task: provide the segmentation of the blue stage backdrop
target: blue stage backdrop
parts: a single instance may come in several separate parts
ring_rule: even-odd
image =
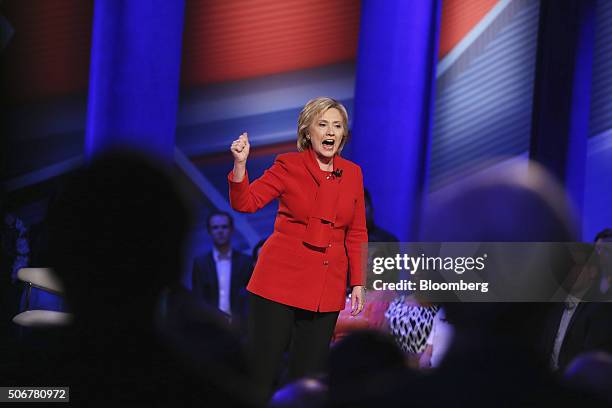
[[[354,56],[312,65],[307,58],[296,66],[219,82],[193,82],[183,87],[177,121],[178,67],[194,58],[181,56],[181,35],[191,38],[187,25],[182,33],[182,2],[96,1],[88,103],[87,85],[6,106],[6,119],[0,126],[10,143],[11,158],[6,169],[6,188],[18,195],[76,167],[82,162],[86,127],[88,155],[113,143],[113,135],[124,138],[170,159],[176,146],[208,182],[201,204],[203,216],[215,206],[208,194],[227,200],[226,175],[232,164],[226,147],[239,132],[250,131],[254,156],[248,171],[255,178],[281,152],[294,150],[295,122],[300,108],[311,97],[322,95],[334,96],[348,106],[355,140],[346,149],[347,157],[364,166],[366,186],[372,190],[377,222],[407,240],[409,228],[395,222],[410,219],[416,186],[423,186],[432,195],[452,186],[455,181],[488,169],[502,158],[517,161],[529,154],[540,2],[528,0],[502,0],[491,2],[471,28],[439,58],[435,82],[435,95],[430,159],[427,163],[422,136],[426,129],[407,115],[416,112],[418,95],[407,84],[418,57],[402,42],[413,36],[424,48],[438,42],[409,29],[412,16],[424,14],[409,2],[390,1],[382,8],[367,0],[361,3],[362,24],[324,38],[357,38],[356,30],[362,30],[356,77]],[[583,240],[591,240],[596,232],[612,225],[612,51],[612,1],[598,0],[595,14],[593,58],[583,205]],[[21,21],[15,13],[6,15],[17,31],[5,54],[15,46],[24,60],[50,71],[45,55],[63,56],[53,72],[71,72],[75,83],[81,68],[86,73],[89,45],[79,54],[74,46],[69,52],[61,48],[62,41],[54,41],[53,29],[89,44],[92,12],[70,12],[52,2],[27,2],[37,12],[24,11]],[[260,238],[272,231],[275,204],[261,213],[244,218]],[[18,212],[28,226],[44,219],[44,205],[32,203]],[[453,19],[474,12],[462,0],[442,0],[443,9],[453,6]],[[40,43],[20,43],[28,30],[40,30]],[[205,251],[210,243],[200,222],[198,251]],[[331,3],[354,10],[350,16],[359,15],[359,1]],[[237,247],[247,251],[250,240],[237,233]],[[389,35],[377,43],[376,30],[389,30]],[[43,4],[53,9],[53,17],[36,8]],[[32,78],[24,76],[27,80],[15,81],[21,90]],[[39,83],[59,83],[51,75]],[[34,15],[42,15],[46,25],[37,24]],[[192,31],[198,31],[202,21],[195,19]],[[205,43],[207,36],[193,38],[194,43]],[[392,125],[384,121],[389,114],[397,119]],[[229,36],[242,45],[247,38]],[[188,20],[195,15],[187,2]],[[428,175],[417,163],[425,160]],[[397,32],[390,32],[393,24],[402,25]],[[426,108],[419,120],[427,124]],[[230,45],[213,44],[227,52]],[[270,25],[263,21],[260,28],[265,31]],[[204,55],[200,61],[218,60]],[[212,14],[203,6],[201,14]],[[399,32],[402,41],[394,41]]]
[[[362,12],[357,64],[354,110],[353,143],[350,156],[363,168],[365,187],[370,190],[380,225],[395,234],[401,240],[417,239],[417,222],[420,209],[421,196],[424,191],[426,166],[430,133],[434,77],[437,53],[440,1],[407,2],[402,0],[377,1],[365,0],[362,4]]]
[[[526,0],[498,1],[498,2],[453,48],[448,54],[441,56],[437,71],[435,109],[428,186],[431,193],[440,191],[458,181],[498,164],[504,160],[511,160],[527,153],[529,149],[536,56],[539,8],[538,2]],[[447,23],[461,25],[461,21],[447,21]],[[464,12],[458,14],[458,20],[463,19]],[[468,9],[462,2],[460,10]],[[452,27],[441,28],[453,32]]]
[[[127,147],[147,152],[168,161],[173,158],[178,100],[184,6],[184,0],[169,1],[159,0],[106,0],[95,2],[93,29],[93,41],[90,72],[87,127],[85,149],[86,158],[96,153],[114,147]]]
[[[583,240],[588,241],[593,239],[597,232],[607,227],[612,227],[612,45],[612,2],[605,0],[598,0],[595,10],[595,35],[593,54],[589,130],[585,176],[583,212]]]

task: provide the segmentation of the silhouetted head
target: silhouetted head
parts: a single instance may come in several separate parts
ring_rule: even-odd
[[[303,378],[287,385],[277,391],[269,404],[270,408],[321,408],[326,407],[328,387],[320,380],[313,378]]]
[[[439,242],[571,242],[575,240],[577,231],[574,214],[565,192],[552,175],[539,165],[533,162],[514,164],[496,171],[490,171],[483,175],[458,183],[446,191],[432,194],[425,216],[423,232],[423,241]]]
[[[573,387],[601,398],[609,403],[612,403],[612,355],[606,352],[600,351],[581,354],[575,358],[569,365],[564,374],[564,379]]]
[[[65,285],[69,304],[80,321],[93,317],[97,319],[119,319],[142,312],[140,319],[147,321],[162,288],[179,280],[183,258],[184,244],[189,230],[190,214],[178,191],[170,170],[143,156],[133,153],[109,153],[98,158],[76,173],[68,182],[50,212],[49,228],[52,266]]]
[[[330,358],[329,383],[330,391],[330,406],[346,407],[361,406],[387,406],[383,403],[371,404],[380,401],[392,389],[396,389],[398,382],[406,373],[405,356],[394,340],[390,335],[377,331],[364,330],[353,332],[339,342],[331,349]]]
[[[573,242],[576,236],[573,212],[564,191],[555,179],[536,163],[523,163],[519,165],[512,165],[498,171],[489,171],[484,175],[459,183],[448,191],[434,194],[424,218],[423,241],[438,242]],[[544,313],[544,305],[536,306],[532,303],[448,303],[446,316],[460,329],[465,328],[481,330],[511,336],[518,336],[534,333],[533,326]]]

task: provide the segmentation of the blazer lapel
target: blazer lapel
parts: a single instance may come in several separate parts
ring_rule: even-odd
[[[301,152],[301,157],[304,165],[308,172],[314,180],[318,187],[321,183],[322,179],[321,171],[320,173],[318,166],[315,166],[316,159],[313,160],[313,154],[312,149],[308,149]]]
[[[211,302],[215,307],[218,306],[219,300],[219,288],[217,272],[216,263],[213,256],[212,250],[207,258],[208,266],[207,270],[208,274],[207,278],[210,283],[210,289],[211,291],[210,296]]]
[[[581,316],[585,311],[588,306],[586,302],[579,302],[575,307],[576,309],[573,314],[568,324],[563,341],[559,350],[558,361],[560,365],[564,365],[569,363],[566,356],[568,352],[572,354],[572,347],[575,347],[570,344],[572,340],[572,330],[575,324]],[[575,343],[575,339],[573,342]]]
[[[339,194],[339,183],[340,177],[324,177],[324,173],[320,169],[313,150],[308,148],[302,156],[306,167],[319,186],[316,195],[313,206],[310,212],[304,238],[304,242],[312,246],[322,248],[327,247],[330,241],[332,228],[336,220],[337,203]]]
[[[566,339],[568,338],[567,333],[568,335],[571,331],[577,320],[584,311],[587,306],[587,304],[586,303],[581,301],[575,306],[576,308],[568,324],[566,332],[566,335],[564,339],[564,344]]]
[[[566,339],[567,337],[567,333],[570,333],[576,321],[580,318],[582,314],[586,313],[591,301],[596,301],[600,300],[598,297],[599,293],[597,284],[594,284],[581,298],[587,301],[581,301],[576,305],[576,309],[573,314],[568,325],[566,333]],[[563,344],[561,348],[563,350]]]

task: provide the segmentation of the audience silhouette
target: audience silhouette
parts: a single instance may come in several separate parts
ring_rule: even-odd
[[[192,218],[170,170],[148,158],[135,153],[117,152],[98,157],[72,177],[51,209],[49,221],[49,238],[52,266],[65,285],[67,302],[75,317],[74,325],[62,335],[62,343],[51,350],[52,360],[46,364],[49,374],[46,378],[37,373],[36,383],[69,385],[71,401],[85,405],[151,405],[155,406],[217,404],[228,406],[255,406],[258,400],[257,391],[250,387],[240,343],[220,320],[186,290],[178,285],[184,259],[184,248]]]

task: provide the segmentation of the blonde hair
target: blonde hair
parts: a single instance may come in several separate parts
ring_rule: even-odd
[[[349,137],[348,122],[348,114],[345,107],[340,102],[328,97],[317,97],[307,102],[300,114],[298,119],[297,142],[297,147],[298,151],[302,151],[311,147],[311,142],[307,137],[308,131],[308,127],[319,117],[328,110],[334,108],[339,111],[343,119],[343,136],[338,149],[338,153],[341,152]]]

